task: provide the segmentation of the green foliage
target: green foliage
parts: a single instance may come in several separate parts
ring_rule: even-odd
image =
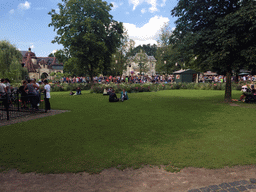
[[[170,44],[169,40],[172,32],[169,26],[169,23],[166,23],[161,29],[161,33],[159,34],[159,38],[158,42],[159,46],[156,53],[156,61],[157,59],[156,66],[156,71],[160,74],[170,74],[170,73],[175,71],[181,69],[181,65],[184,68],[180,58],[179,57],[178,50],[174,46]]]
[[[57,5],[61,12],[57,13],[53,10],[48,14],[51,15],[52,21],[49,25],[54,27],[54,30],[57,30],[57,35],[52,42],[62,44],[66,50],[70,53],[70,57],[76,60],[76,64],[70,61],[68,65],[74,65],[77,71],[81,70],[82,73],[88,73],[91,78],[100,71],[109,68],[111,61],[111,55],[115,52],[117,47],[119,46],[123,31],[123,24],[113,20],[113,16],[109,14],[112,4],[108,5],[107,2],[100,0],[65,0]],[[65,66],[65,71],[68,72],[67,68]]]
[[[91,85],[86,83],[69,83],[71,84],[65,83],[61,83],[59,84],[51,84],[51,90],[52,92],[65,91],[76,91],[77,87],[80,87],[82,91],[83,90],[87,90],[91,89]]]
[[[109,84],[94,84],[89,92],[94,93],[103,93],[104,89],[109,89],[107,88],[112,87],[116,92],[117,93],[121,92],[123,88],[129,93],[146,92],[154,92],[164,90],[181,89],[185,89],[206,90],[225,90],[225,83],[175,83],[169,84],[171,83],[165,84],[161,83],[157,84],[148,83],[142,84],[131,84],[123,83],[118,85],[118,84],[111,83]],[[239,90],[240,92],[242,84],[232,83],[232,90]]]
[[[225,99],[229,101],[231,100],[231,71],[243,68],[255,68],[255,57],[254,50],[256,50],[255,44],[256,36],[256,1],[247,0],[223,1],[216,3],[216,1],[204,1],[180,0],[177,5],[172,11],[172,15],[178,17],[176,23],[176,27],[169,41],[178,49],[179,57],[184,59],[186,65],[195,69],[197,68],[202,71],[211,70],[216,71],[220,71],[226,74],[227,78],[227,85],[225,93]]]
[[[50,57],[55,57],[53,53],[51,53],[47,56]]]
[[[148,71],[148,64],[147,66],[148,59],[144,51],[142,50],[140,50],[140,52],[136,54],[136,55],[133,61],[136,63],[138,63],[138,66],[137,67],[139,68],[140,74],[142,74],[147,71]]]
[[[13,45],[11,44],[7,41],[0,41],[0,78],[10,78],[8,79],[13,80],[17,81],[23,79],[26,74],[26,72],[22,67],[20,63],[21,58],[22,60],[22,55],[18,49]]]
[[[138,53],[141,51],[139,50],[143,50],[148,56],[154,56],[155,58],[157,50],[157,46],[156,44],[152,45],[148,44],[146,45],[142,45],[142,46],[140,45],[134,48],[130,49],[130,53],[129,51],[128,56],[135,56],[137,52]]]
[[[120,46],[116,49],[116,52],[112,55],[112,59],[111,63],[110,72],[111,75],[116,76],[120,75],[121,76],[123,72],[123,70],[125,70],[129,61],[128,60],[128,56],[127,54],[129,50],[129,46],[127,30],[123,33],[123,37],[121,38],[121,42]]]

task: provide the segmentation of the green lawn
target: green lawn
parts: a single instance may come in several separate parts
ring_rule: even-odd
[[[84,90],[80,96],[69,96],[69,92],[54,92],[50,100],[52,108],[70,110],[69,112],[53,116],[12,125],[0,127],[0,167],[5,167],[6,169],[15,168],[22,172],[58,173],[67,172],[79,172],[84,171],[92,173],[96,173],[106,168],[113,167],[123,168],[131,166],[138,169],[142,165],[166,165],[166,169],[170,171],[190,166],[194,167],[217,168],[236,165],[256,164],[256,155],[255,104],[238,103],[240,107],[234,106],[224,103],[224,91],[190,90],[169,90],[165,91],[129,94],[129,101],[114,103],[108,103],[108,97],[101,94],[92,94]],[[240,91],[233,91],[233,98],[239,99]]]

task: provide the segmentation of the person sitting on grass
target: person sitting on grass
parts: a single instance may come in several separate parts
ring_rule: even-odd
[[[103,97],[105,95],[108,95],[108,93],[106,89],[104,89],[103,93]]]
[[[113,89],[111,88],[113,87],[110,87],[107,92],[108,95],[110,95]]]
[[[74,95],[74,92],[72,91],[71,90],[70,95]]]
[[[81,88],[79,86],[76,90],[76,95],[81,95]]]
[[[118,102],[119,101],[119,97],[118,99],[114,90],[113,89],[109,96],[109,102]]]
[[[246,98],[246,94],[248,89],[247,85],[243,85],[241,89],[241,90],[243,93],[238,101],[242,101],[244,98],[245,96]]]
[[[120,99],[123,103],[124,100],[128,100],[129,98],[128,97],[127,90],[126,92],[124,88],[123,91],[122,90]]]

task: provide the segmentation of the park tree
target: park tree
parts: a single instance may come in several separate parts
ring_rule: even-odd
[[[0,78],[8,78],[12,80],[16,80],[17,81],[21,79],[24,79],[27,74],[27,72],[26,68],[22,68],[21,64],[22,56],[21,52],[13,45],[9,42],[4,40],[5,41],[0,41]]]
[[[126,29],[124,29],[123,37],[121,39],[121,43],[119,47],[117,47],[116,51],[113,55],[112,59],[111,68],[112,75],[118,75],[122,76],[123,71],[127,68],[127,66],[129,63],[129,56],[128,54],[130,46],[128,34]]]
[[[54,53],[51,53],[47,56],[50,57],[55,57]]]
[[[69,51],[72,61],[76,60],[77,69],[83,70],[83,72],[88,74],[92,78],[99,71],[109,70],[110,66],[112,55],[120,44],[120,40],[123,32],[123,24],[113,20],[113,16],[109,14],[110,10],[113,5],[101,0],[61,0],[63,2],[58,4],[59,10],[59,14],[53,9],[49,14],[51,15],[52,21],[49,25],[54,27],[54,31],[57,30],[57,35],[52,42],[61,44]]]
[[[154,57],[156,56],[157,46],[156,44],[151,45],[149,44],[145,45],[144,43],[143,45],[139,45],[136,47],[131,48],[129,54],[129,56],[135,56],[138,52],[139,54],[141,49],[142,50],[149,56],[154,56]]]
[[[241,67],[255,69],[255,56],[256,12],[255,1],[251,0],[225,0],[221,1],[213,0],[208,1],[204,0],[199,1],[189,0],[179,0],[178,4],[172,11],[172,15],[178,18],[176,22],[176,27],[170,39],[171,43],[175,44],[182,56],[186,65],[196,66],[203,70],[219,69],[221,71],[225,72],[226,76],[225,101],[231,102],[231,80],[232,70],[236,70]]]
[[[178,50],[170,43],[170,38],[172,33],[169,23],[165,23],[165,24],[161,29],[158,39],[158,47],[156,53],[156,61],[157,59],[156,66],[156,71],[160,73],[170,74],[170,73],[179,69],[183,65],[181,62],[180,54],[178,54]]]
[[[56,58],[57,59],[59,63],[63,63],[63,64],[68,61],[68,60],[70,57],[70,55],[67,49],[59,49],[61,50],[57,50],[54,54],[54,58],[55,56]]]
[[[136,68],[138,68],[140,72],[140,74],[141,76],[143,72],[144,74],[147,70],[148,72],[148,59],[146,55],[144,50],[141,49],[139,53],[137,53],[133,60],[134,62],[138,64],[138,66],[136,67],[135,65],[135,69]]]

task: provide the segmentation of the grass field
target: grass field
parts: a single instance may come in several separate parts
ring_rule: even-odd
[[[190,90],[169,90],[167,91],[137,93],[129,94],[129,101],[114,103],[108,103],[108,97],[101,94],[91,94],[87,91],[82,91],[82,95],[70,97],[68,92],[54,92],[50,100],[52,108],[70,110],[70,112],[44,118],[7,126],[0,127],[0,167],[7,169],[16,168],[21,172],[59,173],[66,172],[78,172],[85,171],[91,173],[97,173],[106,168],[115,167],[122,169],[129,167],[138,168],[144,165],[165,165],[167,171],[177,171],[184,167],[190,167],[221,168],[225,166],[256,164],[256,158],[255,104],[237,103],[242,106],[231,106],[224,102],[224,91]],[[240,91],[233,91],[233,98],[239,99]]]

